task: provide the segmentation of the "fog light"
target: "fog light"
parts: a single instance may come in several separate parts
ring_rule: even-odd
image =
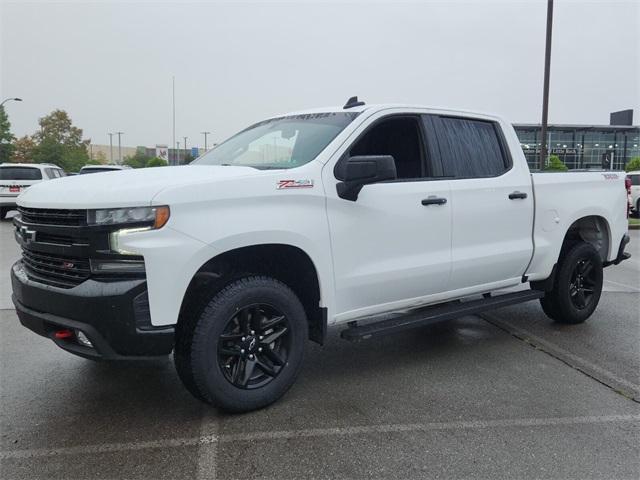
[[[145,273],[145,265],[143,260],[100,260],[90,259],[91,271],[94,273]]]
[[[93,348],[93,344],[92,343],[84,333],[80,330],[76,330],[76,336],[78,343],[84,346],[91,348]]]

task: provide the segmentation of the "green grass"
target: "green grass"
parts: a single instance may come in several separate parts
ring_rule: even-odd
[[[629,225],[640,225],[640,218],[634,218],[630,217],[629,220]]]

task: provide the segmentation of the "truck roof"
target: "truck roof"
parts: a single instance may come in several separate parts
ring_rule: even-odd
[[[368,104],[345,108],[344,106],[329,106],[290,112],[280,115],[273,116],[272,118],[277,118],[281,116],[301,115],[308,114],[326,113],[355,112],[359,113],[365,111],[373,113],[383,110],[398,108],[405,109],[428,110],[436,112],[441,112],[453,115],[468,116],[491,117],[489,118],[501,119],[497,114],[477,111],[454,109],[443,107],[412,104],[389,103],[387,104]]]
[[[62,168],[54,164],[42,163],[18,163],[4,162],[0,164],[0,167],[28,167],[41,169],[44,168]]]

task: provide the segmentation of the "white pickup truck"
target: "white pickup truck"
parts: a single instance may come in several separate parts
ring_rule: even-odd
[[[186,166],[123,171],[72,177],[33,186],[18,197],[19,215],[13,220],[23,257],[12,267],[13,300],[21,323],[71,353],[94,359],[145,358],[174,352],[176,368],[186,388],[199,399],[230,411],[246,411],[266,406],[286,392],[300,371],[308,338],[322,344],[328,327],[343,325],[342,338],[355,341],[514,303],[540,299],[544,312],[556,322],[581,323],[596,309],[602,289],[604,267],[627,259],[627,204],[623,172],[530,173],[513,127],[498,116],[398,105],[367,106],[353,98],[343,107],[326,108],[283,115],[255,123]],[[531,288],[506,290],[527,283]]]

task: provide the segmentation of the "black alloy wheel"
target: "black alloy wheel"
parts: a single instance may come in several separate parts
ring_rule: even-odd
[[[220,290],[211,292],[209,299],[201,312],[185,317],[177,324],[174,357],[177,371],[184,385],[196,398],[230,412],[245,412],[265,407],[276,401],[292,386],[302,367],[308,336],[308,322],[303,305],[289,286],[273,278],[265,276],[248,276],[235,280]]]
[[[591,244],[584,242],[578,242],[563,249],[560,255],[552,288],[546,292],[540,302],[546,315],[557,322],[567,324],[578,324],[584,322],[593,314],[600,300],[603,284],[603,263],[599,253]]]
[[[218,345],[218,364],[225,378],[234,386],[245,389],[253,389],[265,386],[276,378],[288,360],[290,348],[290,327],[286,316],[271,305],[263,304],[253,304],[240,309],[228,322],[219,338]]]
[[[572,273],[569,288],[571,301],[575,308],[579,310],[583,310],[589,307],[594,298],[594,294],[596,286],[596,272],[593,263],[589,258],[578,262],[575,266]]]

